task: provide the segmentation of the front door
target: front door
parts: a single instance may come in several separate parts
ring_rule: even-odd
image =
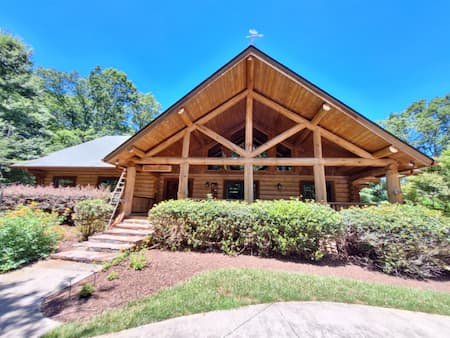
[[[164,200],[168,200],[172,199],[175,200],[177,199],[178,189],[179,180],[177,179],[167,179],[165,180],[164,195]],[[188,197],[191,198],[192,196],[193,184],[193,180],[189,178],[188,185]]]

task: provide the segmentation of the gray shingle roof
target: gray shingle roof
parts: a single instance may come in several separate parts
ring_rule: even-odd
[[[12,167],[21,168],[54,167],[69,167],[112,168],[115,166],[104,162],[102,160],[105,156],[127,140],[131,136],[105,136],[94,140],[60,150],[43,157],[12,165]]]

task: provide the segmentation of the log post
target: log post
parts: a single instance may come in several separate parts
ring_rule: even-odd
[[[253,97],[251,91],[247,97],[245,127],[245,150],[250,153],[253,149]],[[253,164],[250,162],[246,162],[244,165],[244,197],[245,201],[249,203],[253,202],[254,198],[253,175]]]
[[[189,167],[189,162],[188,162],[190,142],[190,138],[191,132],[187,129],[183,137],[182,158],[182,162],[180,165],[179,182],[177,195],[178,199],[184,199],[188,197],[188,189]]]
[[[317,202],[323,203],[327,203],[326,181],[325,176],[325,169],[324,164],[320,163],[321,164],[314,164],[313,168],[314,174],[315,198]],[[322,148],[321,135],[320,130],[315,129],[313,132],[314,158],[322,158]]]
[[[403,196],[401,188],[398,170],[398,166],[396,165],[391,165],[386,168],[386,180],[388,199],[390,203],[403,203]]]
[[[136,167],[134,166],[128,166],[127,169],[125,185],[125,191],[123,203],[123,211],[125,215],[126,216],[130,215],[132,211],[132,207],[134,192],[135,183],[136,175]]]

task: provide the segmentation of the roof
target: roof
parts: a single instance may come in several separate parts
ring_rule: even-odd
[[[401,140],[307,80],[253,46],[250,46],[243,51],[169,108],[158,117],[106,156],[104,160],[110,163],[121,161],[125,162],[135,155],[130,149],[134,147],[141,151],[147,152],[161,144],[187,127],[177,114],[182,108],[189,112],[194,123],[218,107],[244,93],[247,87],[246,76],[247,72],[246,61],[251,56],[254,60],[254,70],[253,89],[261,98],[266,98],[304,118],[311,121],[321,106],[325,103],[331,105],[331,110],[319,123],[322,128],[352,143],[367,152],[374,153],[390,146],[398,148],[398,152],[389,156],[401,163],[407,168],[409,163],[414,162],[419,167],[432,165],[434,160]],[[224,120],[217,119],[216,127],[221,128],[221,124]],[[229,110],[231,115],[233,110],[240,110],[238,102],[234,108]]]
[[[80,168],[84,167],[95,168],[113,168],[116,166],[102,161],[103,157],[131,137],[129,136],[104,136],[93,140],[60,150],[43,157],[12,165],[12,167],[19,168],[35,168],[58,167],[75,167]]]

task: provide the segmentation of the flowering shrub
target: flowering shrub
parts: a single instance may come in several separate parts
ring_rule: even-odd
[[[18,267],[24,264],[47,256],[55,249],[58,240],[63,236],[58,227],[59,222],[57,213],[47,213],[31,205],[31,207],[21,206],[14,210],[0,213],[0,272],[5,272]]]
[[[73,219],[77,228],[80,232],[83,240],[87,240],[89,236],[99,231],[103,231],[105,228],[113,210],[113,207],[104,201],[100,199],[92,199],[78,202],[75,206],[74,210]]]
[[[422,277],[431,277],[450,270],[450,219],[444,216],[439,212],[420,206],[388,204],[364,208],[353,208],[341,211],[343,221],[347,227],[347,241],[350,254],[362,257],[389,274],[404,274]]]
[[[19,205],[28,205],[33,202],[41,209],[48,212],[55,212],[62,216],[65,216],[65,222],[71,224],[72,220],[71,216],[76,202],[88,199],[101,199],[105,201],[109,198],[110,192],[108,189],[98,189],[90,186],[84,187],[67,187],[55,188],[51,186],[42,186],[12,185],[3,189],[0,198],[0,211],[12,210]]]
[[[327,206],[315,203],[306,203],[295,200],[283,201],[260,201],[250,204],[232,201],[210,200],[199,201],[185,200],[174,200],[160,203],[150,210],[149,217],[154,229],[151,241],[172,249],[192,248],[206,250],[220,250],[227,253],[248,253],[267,256],[276,255],[288,256],[293,255],[313,260],[320,260],[325,254],[322,243],[326,241],[340,238],[343,234],[343,228],[339,214]]]

